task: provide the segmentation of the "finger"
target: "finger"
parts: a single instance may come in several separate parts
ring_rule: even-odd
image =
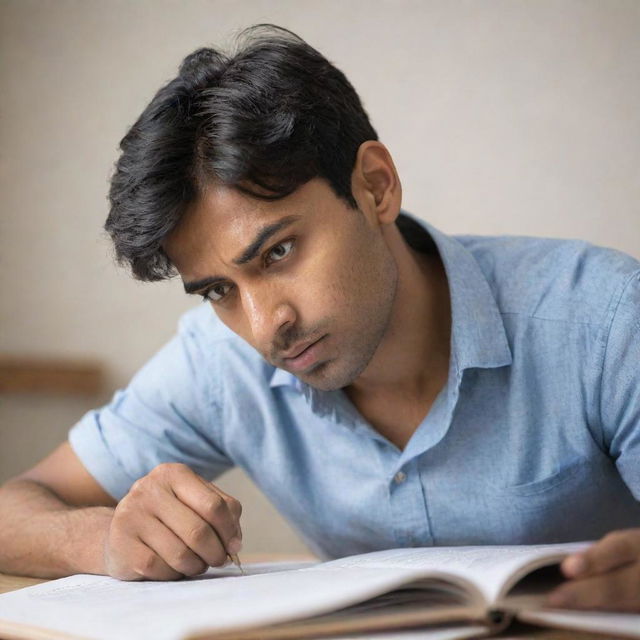
[[[230,538],[226,545],[227,551],[233,554],[238,553],[242,547],[242,540],[243,536],[239,518],[240,519],[242,512],[242,507],[240,502],[232,496],[227,494],[217,486],[202,479],[202,480],[209,489],[219,494],[226,504],[230,512],[236,520],[237,526],[235,533],[232,538]]]
[[[191,549],[172,531],[161,521],[156,518],[150,518],[145,523],[144,529],[139,534],[141,541],[151,549],[172,569],[180,575],[194,576],[203,573],[210,565]]]
[[[154,515],[161,523],[183,542],[186,546],[209,566],[219,566],[225,564],[227,560],[227,550],[220,537],[210,524],[172,493],[171,499],[162,501],[156,505]]]
[[[569,556],[561,563],[561,569],[566,577],[573,578],[599,575],[633,562],[640,560],[640,529],[628,529],[610,533],[583,552]]]
[[[130,565],[126,573],[127,577],[116,576],[124,580],[175,580],[183,578],[183,574],[174,570],[152,549],[138,538],[131,542],[131,558]]]
[[[172,569],[156,552],[141,541],[140,542],[144,548],[139,555],[136,562],[133,566],[135,571],[144,579],[161,581],[176,580],[183,578],[183,574]]]
[[[602,609],[611,611],[640,612],[640,563],[633,563],[606,574],[582,579],[567,581],[552,592],[547,599],[546,605],[555,608],[588,609]]]
[[[145,479],[145,486],[139,489],[147,505],[147,512],[153,514],[182,539],[185,544],[212,566],[224,564],[228,553],[237,553],[241,546],[238,520],[232,514],[225,499],[209,484],[184,464],[168,463],[157,466]],[[201,521],[209,525],[205,527]]]
[[[237,515],[230,508],[228,502],[228,496],[223,497],[220,492],[209,483],[205,482],[187,467],[174,469],[175,476],[171,485],[173,492],[180,501],[189,507],[213,528],[221,541],[225,550],[231,553],[237,553],[241,546],[241,532]],[[232,544],[231,542],[234,538],[238,539]]]
[[[242,514],[242,506],[238,500],[223,491],[220,487],[216,486],[213,482],[209,482],[200,476],[197,476],[208,489],[214,491],[227,503],[227,506],[237,521],[238,527],[237,536],[242,540],[242,529],[240,525],[240,517]]]
[[[231,512],[238,521],[239,537],[242,537],[239,520],[242,514],[242,505],[236,498],[226,493],[219,487],[211,482],[207,482],[204,478],[200,478],[205,484],[209,488],[217,492],[225,501]]]

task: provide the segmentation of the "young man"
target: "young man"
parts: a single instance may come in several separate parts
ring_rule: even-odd
[[[205,48],[184,60],[177,78],[161,89],[123,140],[110,194],[111,210],[106,224],[119,257],[139,279],[151,281],[179,273],[186,291],[210,303],[185,315],[178,333],[105,408],[89,413],[71,430],[69,442],[0,490],[0,571],[47,576],[84,572],[105,573],[125,580],[180,578],[222,563],[241,548],[240,504],[209,481],[233,465],[242,466],[320,555],[336,556],[397,546],[536,543],[603,538],[586,552],[564,561],[567,582],[551,597],[553,605],[640,610],[640,530],[630,529],[640,523],[640,263],[628,256],[579,242],[518,238],[449,237],[401,211],[401,185],[388,150],[380,143],[350,82],[316,51],[284,29],[260,27],[233,58]]]

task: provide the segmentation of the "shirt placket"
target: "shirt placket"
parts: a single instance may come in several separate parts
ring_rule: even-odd
[[[389,493],[390,507],[394,524],[393,528],[396,542],[399,547],[429,546],[433,540],[427,505],[427,501],[423,491],[417,460],[413,460],[407,463],[389,479]]]

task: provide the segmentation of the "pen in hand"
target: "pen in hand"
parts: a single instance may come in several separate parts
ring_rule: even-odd
[[[233,563],[240,571],[242,575],[246,575],[241,564],[238,554],[233,553],[235,554],[228,553],[228,556]]]

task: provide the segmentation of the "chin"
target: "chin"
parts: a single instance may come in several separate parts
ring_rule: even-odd
[[[353,383],[366,367],[366,363],[358,363],[358,366],[347,367],[343,365],[342,368],[334,359],[320,364],[310,371],[297,377],[310,386],[321,391],[335,391],[348,386]]]

